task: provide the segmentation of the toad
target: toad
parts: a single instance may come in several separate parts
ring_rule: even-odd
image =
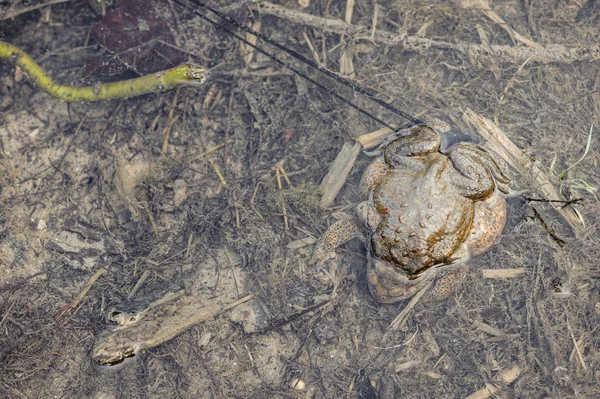
[[[334,222],[317,243],[313,255],[313,261],[322,261],[334,255],[334,249],[353,238],[366,237],[368,260],[367,273],[369,289],[373,297],[381,303],[393,303],[410,298],[426,286],[431,285],[422,298],[424,302],[440,301],[451,295],[459,286],[468,272],[470,258],[486,251],[499,238],[506,220],[506,195],[511,181],[504,171],[504,164],[485,149],[474,144],[460,143],[442,153],[441,138],[430,126],[417,125],[399,131],[379,148],[377,157],[364,172],[360,187],[361,202],[356,206],[356,216]]]

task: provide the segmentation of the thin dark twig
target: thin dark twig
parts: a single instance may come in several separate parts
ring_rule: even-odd
[[[188,0],[193,4],[199,7],[207,10],[235,27],[253,35],[269,44],[274,46],[331,78],[365,96],[374,102],[407,120],[412,124],[425,124],[420,119],[416,118],[376,97],[374,94],[349,80],[342,77],[317,64],[311,60],[252,29],[238,22],[226,15],[201,2],[194,0]],[[351,106],[371,119],[392,130],[397,130],[393,127],[362,108],[331,90],[302,72],[291,66],[280,59],[248,41],[223,25],[209,18],[193,7],[179,0],[174,0],[175,3],[192,10],[196,15],[210,23],[218,29],[222,29],[238,40],[260,52],[274,61],[338,99]]]
[[[534,217],[533,218],[539,221],[542,226],[549,236],[561,247],[563,247],[566,243],[566,241],[559,237],[556,232],[555,229],[551,228],[545,221],[537,210],[533,205],[530,205],[534,213]]]
[[[564,205],[565,206],[571,205],[583,202],[585,198],[577,198],[569,200],[555,200],[542,198],[538,198],[524,197],[524,199],[530,202],[536,202],[555,203],[559,203]]]

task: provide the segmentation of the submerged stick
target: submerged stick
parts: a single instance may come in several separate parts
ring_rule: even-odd
[[[333,33],[349,35],[379,44],[392,45],[400,45],[406,49],[418,52],[424,52],[429,49],[446,50],[452,50],[468,56],[472,63],[477,67],[480,62],[489,65],[497,65],[501,63],[512,63],[521,64],[529,59],[540,64],[559,63],[569,64],[579,61],[594,61],[600,57],[600,47],[595,45],[559,44],[548,44],[537,47],[518,47],[503,45],[492,45],[488,48],[484,45],[476,43],[457,43],[383,31],[370,29],[364,26],[347,24],[343,20],[320,17],[274,4],[267,1],[261,1],[261,15],[270,15],[287,20],[292,23],[311,27]]]
[[[52,80],[40,65],[35,62],[27,53],[15,46],[0,40],[0,59],[11,59],[28,74],[30,78],[37,87],[52,96],[67,102],[95,101],[133,97],[145,94],[166,91],[184,85],[199,85],[204,83],[206,78],[204,69],[191,64],[185,64],[174,68],[133,79],[118,82],[104,83],[99,83],[92,86],[72,86],[62,85]]]

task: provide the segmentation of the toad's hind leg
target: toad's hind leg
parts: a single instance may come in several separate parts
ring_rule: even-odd
[[[351,239],[363,236],[363,232],[356,218],[352,217],[347,218],[336,222],[330,226],[317,242],[312,258],[312,262],[318,262],[333,257],[333,251],[338,247]]]
[[[360,185],[360,192],[361,198],[366,199],[370,191],[374,190],[380,183],[383,178],[388,172],[388,168],[385,163],[383,156],[380,156],[368,166],[363,174]]]
[[[469,270],[468,262],[462,262],[456,268],[448,270],[441,270],[436,277],[431,287],[424,295],[422,299],[424,303],[442,301],[446,299],[454,293],[462,283],[467,275]]]
[[[464,243],[468,248],[471,256],[475,256],[483,253],[489,249],[499,238],[503,230],[506,220],[506,202],[501,194],[494,193],[491,197],[484,201],[475,202],[475,213],[472,230]]]

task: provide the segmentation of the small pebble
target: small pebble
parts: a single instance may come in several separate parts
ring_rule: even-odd
[[[293,388],[297,390],[304,390],[305,388],[305,383],[304,381],[297,378],[293,378],[290,384],[291,388]]]

